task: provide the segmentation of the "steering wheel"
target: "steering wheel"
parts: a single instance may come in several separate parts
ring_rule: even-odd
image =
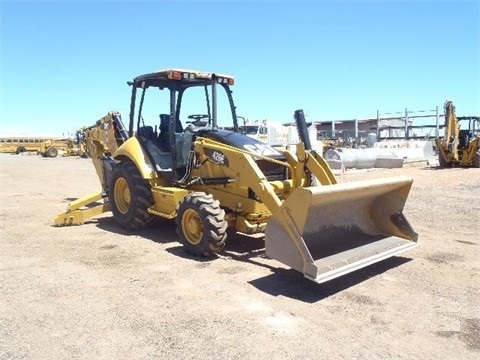
[[[203,119],[205,119],[209,117],[207,114],[193,114],[188,116],[188,119],[191,119],[195,121],[188,121],[185,123],[191,123],[199,121]]]

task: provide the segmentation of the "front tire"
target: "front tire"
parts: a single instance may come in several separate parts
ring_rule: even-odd
[[[228,224],[225,219],[225,211],[221,209],[219,201],[214,199],[212,195],[201,192],[196,192],[185,196],[181,201],[179,207],[176,221],[177,229],[177,233],[186,251],[191,254],[198,256],[210,257],[218,253],[224,247],[227,236],[227,230]]]
[[[154,215],[150,214],[147,210],[154,203],[150,185],[146,180],[141,177],[139,172],[135,165],[129,161],[125,161],[115,165],[109,187],[109,198],[113,215],[116,221],[125,228],[129,230],[137,230],[146,228],[150,226],[154,219]]]
[[[54,158],[58,156],[58,150],[54,147],[49,147],[46,151],[46,156],[50,158]]]

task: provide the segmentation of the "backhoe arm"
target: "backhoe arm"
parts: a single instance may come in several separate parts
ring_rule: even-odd
[[[443,154],[446,156],[451,155],[447,158],[458,162],[459,158],[458,154],[459,134],[459,123],[456,114],[455,107],[451,101],[446,101],[444,106],[445,110],[445,132],[443,141],[445,145],[444,144]]]
[[[108,187],[106,174],[105,173],[105,164],[103,160],[107,156],[112,156],[113,154],[123,142],[127,139],[127,135],[119,113],[117,112],[109,112],[107,115],[100,119],[93,125],[84,129],[84,133],[86,150],[92,160],[98,177],[101,183],[103,192],[106,192]]]
[[[118,112],[109,112],[107,115],[100,119],[93,125],[82,129],[85,144],[85,149],[92,161],[101,184],[102,190],[80,198],[70,203],[67,208],[66,212],[58,215],[55,219],[55,225],[58,226],[83,224],[87,219],[105,212],[110,211],[110,205],[107,199],[109,175],[111,174],[115,162],[111,156],[128,137]]]

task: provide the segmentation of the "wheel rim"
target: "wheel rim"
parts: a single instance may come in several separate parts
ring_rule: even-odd
[[[114,190],[114,194],[115,204],[119,212],[123,214],[127,213],[130,207],[131,203],[131,195],[129,187],[127,181],[123,178],[119,178],[115,183]]]
[[[193,245],[197,245],[201,242],[203,235],[203,226],[200,217],[196,211],[192,209],[187,209],[184,213],[182,219],[182,228],[185,236],[189,243]]]

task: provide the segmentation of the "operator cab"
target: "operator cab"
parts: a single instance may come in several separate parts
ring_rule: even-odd
[[[238,130],[237,119],[230,86],[234,84],[234,78],[229,75],[207,73],[193,70],[169,69],[139,76],[129,83],[132,87],[130,115],[129,136],[135,135],[157,170],[169,176],[174,180],[183,176],[192,144],[197,134],[214,131],[218,129],[217,113],[219,106],[217,102],[217,92],[222,92],[223,97],[227,98],[227,106],[223,105],[222,120],[233,123],[234,131]],[[183,113],[191,109],[187,106],[205,109],[205,113],[190,113],[185,117]],[[159,89],[165,98],[161,101],[152,100],[151,93],[157,96]],[[186,97],[188,106],[184,105]],[[193,102],[190,94],[194,94]],[[186,119],[182,124],[181,118]],[[156,111],[156,116],[151,115]]]

